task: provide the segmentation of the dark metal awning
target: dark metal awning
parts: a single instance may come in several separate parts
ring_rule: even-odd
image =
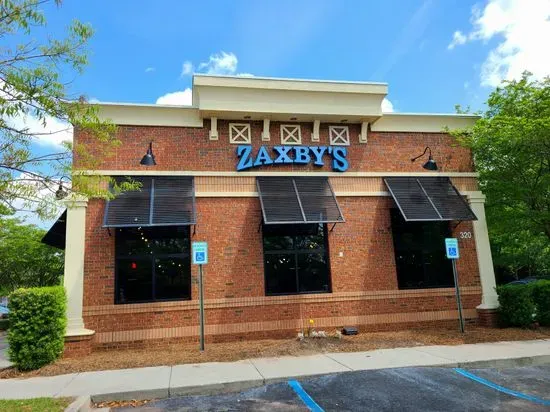
[[[180,177],[172,176],[168,177],[132,177],[132,179],[141,183],[141,189],[123,192],[114,199],[107,202],[104,218],[104,227],[126,227],[184,225],[191,225],[196,223],[196,215],[193,177],[184,176]]]
[[[65,249],[66,227],[66,223],[67,211],[65,210],[61,215],[55,222],[41,240],[42,243],[61,249]]]
[[[262,209],[264,224],[311,223],[336,223],[345,221],[329,181],[327,177],[258,177],[256,182]]]
[[[452,184],[448,177],[386,177],[384,181],[403,216],[406,221],[445,221],[456,220],[463,221],[478,220],[470,208],[462,196]]]

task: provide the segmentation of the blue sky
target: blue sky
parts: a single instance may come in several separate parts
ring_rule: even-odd
[[[98,100],[155,103],[160,96],[183,90],[191,86],[191,76],[182,74],[183,62],[192,62],[195,71],[217,70],[211,66],[199,69],[199,65],[224,52],[236,58],[236,67],[224,74],[248,73],[259,76],[387,82],[394,110],[404,112],[453,112],[455,104],[469,105],[476,109],[480,109],[491,88],[482,84],[481,71],[489,53],[506,40],[506,29],[490,28],[492,22],[475,25],[476,12],[482,16],[490,4],[500,7],[508,19],[513,19],[522,3],[537,3],[537,0],[521,1],[467,1],[463,0],[375,1],[278,0],[274,1],[209,1],[193,2],[169,0],[153,1],[136,0],[86,1],[67,0],[59,11],[49,13],[50,29],[61,30],[72,17],[91,23],[96,32],[91,44],[91,63],[85,74],[74,81],[74,91]],[[456,31],[466,38],[464,43],[448,49]]]
[[[65,36],[67,24],[75,18],[92,25],[96,32],[89,45],[90,63],[84,74],[73,78],[70,90],[73,96],[83,95],[93,101],[178,104],[191,104],[192,72],[235,75],[385,82],[389,85],[388,99],[383,106],[384,111],[450,113],[457,104],[480,111],[490,91],[503,80],[518,78],[526,68],[539,78],[550,74],[550,55],[547,42],[550,37],[550,0],[388,0],[382,1],[322,0],[204,1],[198,2],[167,0],[97,0],[91,1],[65,0],[61,8],[50,6],[45,10],[48,23],[47,29],[38,31],[59,38]],[[47,129],[64,131],[37,139],[33,147],[39,155],[59,150],[60,141],[72,138],[72,131],[52,118]],[[32,222],[48,227],[49,223],[30,218]],[[33,130],[41,127],[29,119]]]

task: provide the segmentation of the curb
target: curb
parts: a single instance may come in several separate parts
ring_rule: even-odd
[[[550,364],[550,355],[540,355],[538,356],[526,357],[502,359],[486,360],[466,362],[458,362],[456,367],[463,368],[463,367],[476,368],[502,368],[519,367],[538,366]]]
[[[91,395],[91,400],[95,402],[118,401],[141,400],[162,399],[183,396],[205,396],[235,392],[238,392],[270,384],[283,382],[289,379],[310,379],[328,375],[340,374],[348,372],[334,372],[332,373],[326,373],[262,379],[209,384],[196,386],[172,387],[162,390],[156,389],[131,392],[126,391],[117,393],[99,394]],[[415,365],[414,367],[473,368],[501,368],[535,366],[550,364],[550,355],[542,355],[538,356],[465,362],[456,362],[450,361],[446,364],[434,365]],[[380,368],[371,370],[389,369],[393,368]],[[88,411],[84,409],[73,411]],[[406,368],[404,366],[396,368]],[[358,370],[350,372],[360,372]]]
[[[170,394],[170,388],[164,388],[160,389],[158,388],[156,389],[148,389],[133,391],[113,392],[100,394],[96,394],[90,395],[92,402],[96,403],[100,402],[123,401],[139,400],[162,399],[173,397]],[[207,385],[210,386],[216,386],[214,385]]]
[[[79,396],[66,408],[65,408],[64,412],[90,412],[92,409],[91,399],[90,396]]]

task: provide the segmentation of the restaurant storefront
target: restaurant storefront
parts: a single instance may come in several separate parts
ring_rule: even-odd
[[[476,116],[381,113],[381,103],[387,92],[386,84],[208,76],[195,75],[193,87],[193,106],[100,104],[101,116],[116,122],[121,145],[95,169],[81,172],[138,180],[142,190],[125,192],[111,201],[68,198],[66,212],[49,233],[50,240],[60,231],[66,233],[65,284],[68,296],[67,356],[87,352],[92,349],[145,346],[199,339],[197,267],[191,264],[191,241],[208,241],[210,259],[204,270],[206,341],[293,336],[313,319],[317,328],[331,332],[344,326],[357,326],[361,332],[456,324],[457,314],[451,262],[445,257],[444,238],[458,237],[461,255],[457,263],[465,319],[489,324],[498,304],[484,210],[484,195],[479,191],[470,152],[443,130],[472,126]],[[77,131],[75,141],[93,146],[93,141]]]

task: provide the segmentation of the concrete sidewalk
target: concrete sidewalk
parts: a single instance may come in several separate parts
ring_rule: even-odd
[[[504,367],[538,365],[550,362],[550,339],[540,340],[460,345],[456,346],[423,346],[408,348],[384,349],[365,352],[345,353],[331,353],[297,357],[262,358],[224,363],[206,363],[78,373],[49,377],[39,377],[24,379],[10,379],[0,380],[0,399],[17,399],[39,397],[57,397],[89,395],[96,401],[164,398],[172,396],[198,394],[206,395],[224,392],[238,391],[272,382],[283,381],[291,377],[311,376],[350,371],[418,366],[477,367]]]

